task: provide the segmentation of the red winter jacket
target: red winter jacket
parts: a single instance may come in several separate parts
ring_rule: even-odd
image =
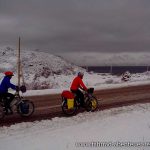
[[[81,78],[77,76],[73,81],[70,89],[73,90],[77,90],[79,88],[83,88],[81,89],[87,90],[87,88],[84,84]]]

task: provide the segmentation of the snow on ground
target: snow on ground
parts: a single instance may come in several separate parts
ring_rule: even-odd
[[[27,50],[22,50],[21,53],[21,57],[24,76],[26,83],[27,88],[31,90],[40,89],[56,89],[69,88],[70,85],[75,75],[80,71],[84,71],[85,73],[85,79],[84,79],[87,85],[87,86],[100,87],[108,87],[123,83],[121,82],[121,76],[118,76],[106,74],[99,74],[87,73],[84,69],[73,64],[65,60],[61,57],[56,56],[48,53],[41,52],[38,50],[31,51]],[[16,51],[15,49],[8,47],[2,48],[4,47],[0,48],[0,58],[1,56],[0,62],[1,66],[0,67],[0,81],[4,76],[3,72],[8,71],[8,70],[13,71],[15,75],[12,79],[13,83],[17,83],[16,68],[16,64],[17,60]],[[150,80],[150,72],[146,72],[142,74],[133,74],[130,82],[141,81],[145,81]],[[143,58],[148,58],[146,54],[145,54]],[[115,61],[114,57],[113,58]]]
[[[79,71],[83,71],[85,72],[85,76],[84,80],[87,86],[90,86],[98,88],[102,88],[106,87],[106,88],[122,86],[130,84],[131,82],[140,81],[149,82],[150,80],[150,72],[146,72],[142,74],[132,74],[132,78],[129,82],[125,83],[121,81],[121,76],[117,76],[108,74],[100,74],[88,73],[82,68],[70,63],[62,58],[48,53],[41,52],[38,50],[31,51],[27,50],[22,50],[21,53],[21,57],[23,69],[24,76],[26,84],[28,90],[47,89],[59,89],[59,91],[63,89],[69,89],[71,83],[73,79]],[[17,51],[12,48],[8,47],[4,48],[0,48],[0,57],[1,55],[0,64],[1,64],[0,71],[0,79],[1,81],[4,75],[3,72],[10,70],[14,72],[15,76],[12,78],[12,82],[15,84],[17,83],[16,68],[16,64],[17,60],[16,52]]]
[[[143,85],[150,84],[150,72],[146,72],[144,73],[140,73],[134,74],[133,73],[131,78],[129,81],[125,82],[121,80],[121,76],[112,75],[108,74],[101,74],[91,73],[93,74],[86,73],[83,80],[87,87],[93,87],[97,90],[107,89],[114,88],[126,87],[130,86]],[[67,75],[69,76],[63,75],[57,75],[59,76],[55,76],[55,80],[57,80],[57,84],[58,86],[54,88],[50,89],[40,90],[29,90],[24,94],[25,96],[34,95],[38,95],[53,94],[60,93],[64,90],[69,90],[72,81],[75,76],[73,75]]]
[[[69,118],[61,117],[63,118],[54,118],[51,120],[36,121],[31,123],[21,123],[7,127],[0,127],[0,149],[3,150],[13,150],[11,149],[20,150],[66,150],[92,150],[90,149],[99,150],[133,150],[150,150],[150,118],[149,120],[150,112],[150,104],[136,104],[136,105],[124,107],[116,108],[95,112],[85,112]],[[97,148],[95,143],[95,147],[89,146],[92,142],[97,142]],[[101,142],[106,142],[104,148]],[[147,146],[141,145],[147,143],[145,142],[149,142]],[[113,146],[112,144],[118,144],[118,147]],[[131,146],[132,143],[135,146]],[[108,147],[105,146],[108,144]]]
[[[87,150],[96,149],[107,149],[111,150],[116,149],[120,150],[131,149],[150,150],[150,104],[138,104],[132,106],[116,108],[109,110],[100,111],[91,113],[86,112],[73,117],[67,118],[54,118],[51,120],[36,121],[32,123],[21,123],[7,127],[0,127],[0,150],[42,150],[51,150],[49,149],[58,150],[76,150],[89,149]],[[25,52],[24,55],[29,57],[27,58],[31,60],[28,64],[25,64],[25,78],[29,85],[33,84],[38,87],[37,83],[41,85],[41,88],[48,86],[50,89],[42,90],[32,90],[28,91],[23,95],[40,95],[45,94],[60,93],[64,90],[69,90],[70,85],[77,72],[82,69],[76,66],[72,66],[72,63],[68,66],[67,62],[58,57],[52,56],[50,55],[46,56],[46,54],[33,52]],[[146,84],[150,84],[150,72],[147,72],[139,74],[133,74],[130,80],[126,82],[121,81],[121,76],[107,74],[85,73],[84,80],[85,84],[89,87],[93,87],[96,89],[103,89],[114,88],[137,85]],[[112,144],[111,142],[143,142],[143,143],[149,141],[149,146],[130,147],[130,145],[127,147],[112,147],[97,147],[90,148],[88,142],[104,142],[110,142]],[[0,54],[3,55],[1,62],[4,62],[3,66],[5,66],[3,69],[1,66],[1,71],[2,73],[6,68],[14,70],[14,66],[10,65],[15,62],[15,55],[13,49],[7,49]],[[87,142],[87,147],[80,147],[80,143],[77,142]],[[11,62],[8,63],[6,58],[10,57],[10,51],[13,57],[11,57]],[[12,80],[13,83],[16,84],[16,76]],[[54,63],[54,67],[52,63],[48,61],[53,59]],[[24,58],[23,57],[24,62],[28,62],[25,56]],[[70,72],[60,72],[63,70],[67,70]],[[3,75],[1,72],[0,77],[2,80]],[[81,143],[81,146],[85,146],[85,143]],[[38,70],[42,70],[39,75]],[[34,63],[38,60],[38,64]]]

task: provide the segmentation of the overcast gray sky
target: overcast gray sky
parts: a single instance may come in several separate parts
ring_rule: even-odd
[[[42,50],[46,50],[51,53],[76,52],[80,51],[87,52],[119,52],[130,51],[128,52],[142,51],[149,52],[150,48],[150,0],[0,0],[0,45],[12,45],[16,46],[18,38],[18,36],[21,36],[22,42],[23,47],[30,48],[38,48]]]

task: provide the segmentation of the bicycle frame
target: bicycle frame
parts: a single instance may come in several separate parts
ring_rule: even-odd
[[[83,93],[84,95],[84,101],[85,105],[84,107],[86,111],[95,111],[97,109],[98,103],[97,99],[96,98],[93,94],[94,92],[94,88],[90,88],[88,91],[84,91]],[[78,109],[80,109],[80,101],[77,97],[75,93],[73,93],[74,95],[74,107],[70,109],[70,107],[68,110],[67,101],[68,99],[67,98],[62,96],[62,111],[67,115],[71,115],[69,116],[76,114]]]
[[[19,93],[20,92],[17,92],[14,94],[15,96],[10,105],[11,108],[16,105],[17,106],[22,102],[22,98]]]

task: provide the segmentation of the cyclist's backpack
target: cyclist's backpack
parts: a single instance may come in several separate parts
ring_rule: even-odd
[[[21,103],[20,106],[21,112],[24,114],[28,114],[29,112],[29,104],[25,103]]]

